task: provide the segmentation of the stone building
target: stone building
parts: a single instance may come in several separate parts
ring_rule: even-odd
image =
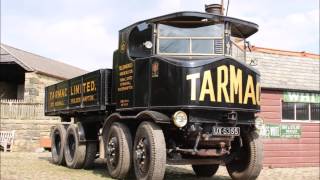
[[[263,124],[261,130],[261,135],[264,136],[264,165],[272,167],[290,167],[313,166],[319,166],[320,162],[320,105],[320,56],[316,54],[312,54],[304,52],[285,51],[281,50],[257,47],[251,47],[252,52],[247,54],[247,63],[252,65],[260,71],[261,75],[261,112],[259,116],[263,119]]]
[[[53,84],[62,80],[68,79],[82,74],[86,73],[86,71],[70,65],[57,61],[50,59],[28,52],[3,44],[1,44],[0,74],[0,94],[2,97],[2,99],[22,99],[26,101],[39,102],[44,102],[44,87]]]
[[[44,91],[45,87],[63,80],[67,79],[86,73],[86,71],[70,65],[15,48],[1,43],[0,66],[0,130],[15,130],[15,138],[13,148],[14,151],[33,151],[40,147],[41,139],[45,137],[48,138],[51,126],[59,122],[60,119],[55,117],[44,117]]]

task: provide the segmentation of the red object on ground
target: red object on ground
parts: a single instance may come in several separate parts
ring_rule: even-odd
[[[50,137],[41,137],[40,140],[40,147],[47,148],[51,148],[51,141]]]

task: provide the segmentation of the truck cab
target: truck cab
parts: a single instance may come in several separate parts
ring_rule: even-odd
[[[164,137],[166,142],[167,156],[167,163],[186,163],[193,164],[196,172],[199,167],[212,169],[215,165],[203,165],[208,163],[208,159],[215,159],[227,156],[232,152],[232,143],[240,142],[240,135],[246,131],[254,131],[255,113],[260,111],[260,76],[259,72],[245,63],[246,38],[258,31],[258,25],[253,23],[233,18],[211,13],[190,12],[186,11],[170,14],[136,23],[120,31],[119,48],[114,54],[113,65],[113,80],[114,90],[113,103],[115,103],[117,112],[133,115],[145,113],[144,119],[154,119],[165,132]],[[158,113],[167,118],[157,118]]]
[[[50,111],[46,111],[46,115],[59,115],[65,119],[75,118],[74,124],[58,126],[54,129],[52,138],[54,150],[53,156],[60,160],[57,164],[61,163],[64,156],[69,167],[82,167],[92,161],[92,153],[106,159],[109,173],[112,177],[121,179],[127,176],[130,169],[133,168],[137,179],[162,179],[165,172],[165,164],[191,164],[196,175],[206,177],[214,175],[221,164],[226,165],[228,172],[233,179],[255,179],[259,174],[262,167],[262,144],[255,127],[256,113],[260,111],[260,72],[246,64],[246,38],[258,31],[258,24],[225,16],[221,12],[221,6],[215,4],[206,6],[206,13],[188,11],[178,12],[138,22],[119,31],[119,45],[113,56],[113,69],[96,71],[70,81],[60,85],[48,87],[49,95],[48,104],[53,104]],[[56,111],[55,102],[58,102],[52,92],[59,91],[59,87],[63,87],[63,97],[62,106]],[[91,151],[88,156],[78,160],[76,154],[83,154],[79,148],[72,151],[73,144],[77,147],[84,146]],[[71,106],[74,95],[78,104]],[[84,87],[89,87],[90,91],[85,91]],[[76,140],[68,140],[71,135]],[[60,151],[65,153],[59,155]]]
[[[117,110],[130,110],[145,108],[149,109],[173,106],[180,108],[192,109],[200,106],[208,108],[218,108],[241,109],[249,111],[258,111],[260,101],[259,97],[260,91],[259,74],[256,70],[245,64],[245,44],[240,44],[245,42],[245,38],[256,32],[258,27],[256,24],[228,17],[205,13],[193,12],[178,12],[134,24],[120,31],[119,48],[114,54],[113,65],[113,76],[114,92],[117,96],[113,100],[117,107]],[[223,74],[227,74],[231,77],[222,78]],[[123,69],[124,66],[132,68],[130,69]],[[164,99],[163,96],[170,97]],[[219,62],[222,66],[218,66]],[[246,89],[247,83],[249,87]]]

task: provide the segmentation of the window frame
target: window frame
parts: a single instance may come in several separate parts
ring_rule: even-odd
[[[302,103],[300,102],[292,102],[290,103],[294,103],[294,119],[283,119],[283,114],[282,112],[283,108],[283,104],[284,102],[282,97],[280,100],[280,102],[281,106],[280,104],[281,110],[280,108],[281,112],[280,110],[281,118],[281,122],[288,122],[305,123],[309,123],[320,124],[320,119],[318,120],[311,120],[311,104],[313,103],[306,103],[304,104],[308,104],[308,113],[309,119],[307,120],[297,120],[296,117],[297,117],[296,110],[296,104],[298,103]]]
[[[154,55],[154,44],[152,48],[147,51],[150,51],[148,55],[141,57],[135,57],[131,55],[135,53],[132,53],[132,52],[130,48],[132,47],[132,40],[131,42],[130,38],[132,34],[132,33],[136,33],[134,31],[139,28],[138,27],[137,25],[136,27],[132,28],[130,32],[127,36],[126,41],[127,42],[126,53],[129,58],[134,61],[134,60],[143,59],[150,57]],[[153,45],[154,43],[154,25],[152,24],[147,24],[148,27],[145,29],[141,31],[138,32],[140,33],[150,28],[151,30],[150,34],[151,38],[150,41],[151,41]],[[146,34],[147,36],[147,33]]]
[[[162,23],[157,23],[159,24],[156,24],[157,33],[156,44],[156,54],[160,55],[164,55],[183,56],[215,56],[228,55],[226,54],[225,53],[225,33],[224,35],[225,30],[225,26],[223,23],[223,33],[222,37],[198,37],[194,36],[186,37],[174,37],[160,36],[159,25]],[[166,53],[160,52],[160,39],[185,39],[189,41],[189,52],[187,53]],[[198,40],[196,39],[202,40],[200,39],[207,40],[212,40],[213,46],[213,53],[192,53],[192,41],[193,39]],[[216,39],[222,40],[222,52],[223,53],[219,54],[214,53],[214,43]]]

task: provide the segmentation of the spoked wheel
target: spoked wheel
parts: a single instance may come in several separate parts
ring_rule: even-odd
[[[64,152],[66,163],[68,167],[76,169],[81,168],[83,167],[86,155],[86,144],[80,144],[79,141],[77,130],[77,126],[74,124],[73,124],[69,126],[67,130],[65,144],[65,148]]]
[[[241,147],[239,143],[232,144],[232,153],[236,153],[236,155],[234,159],[227,164],[226,165],[229,175],[233,178],[231,179],[242,180],[252,180],[257,178],[262,168],[263,152],[263,145],[259,136],[256,132],[249,132],[251,133],[246,133],[241,136],[242,145]]]
[[[198,177],[210,177],[214,175],[217,171],[219,167],[219,164],[213,164],[211,165],[192,165],[193,170]]]
[[[113,123],[110,128],[107,132],[107,134],[104,134],[104,141],[106,154],[107,164],[108,171],[111,177],[119,179],[122,179],[127,176],[128,173],[131,166],[131,158],[132,144],[132,140],[130,132],[127,126],[121,123],[116,122],[118,123]]]
[[[116,137],[111,137],[107,145],[107,156],[109,160],[110,164],[110,165],[113,169],[116,168],[117,165],[119,161],[119,143]]]
[[[140,138],[140,139],[137,145],[136,144],[135,156],[135,160],[138,167],[139,171],[143,173],[147,173],[149,167],[150,159],[150,146],[148,140],[145,138]]]
[[[53,128],[51,136],[51,145],[52,163],[60,165],[65,164],[65,160],[63,150],[64,152],[64,142],[66,134],[66,130],[63,125],[57,125],[57,126]]]
[[[166,157],[166,146],[164,136],[161,128],[155,124],[151,122],[142,122],[139,126],[137,130],[134,142],[133,157],[134,168],[136,177],[138,180],[142,180],[163,179],[165,171]]]

